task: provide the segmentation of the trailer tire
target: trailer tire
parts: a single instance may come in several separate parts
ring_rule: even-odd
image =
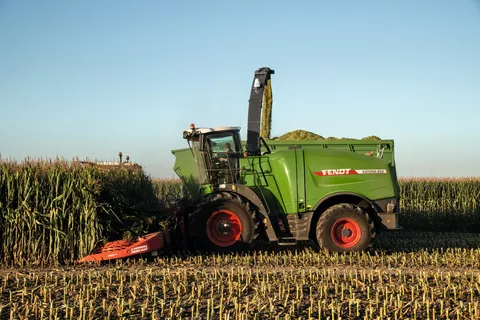
[[[189,231],[192,243],[195,249],[218,252],[223,252],[235,250],[246,249],[258,235],[258,222],[256,216],[256,212],[250,202],[242,197],[234,193],[225,192],[221,192],[204,197],[195,211],[189,214]]]
[[[372,246],[376,233],[374,222],[367,212],[361,208],[350,204],[342,203],[331,207],[321,214],[316,226],[316,239],[318,244],[321,249],[338,252],[344,252],[368,250]]]

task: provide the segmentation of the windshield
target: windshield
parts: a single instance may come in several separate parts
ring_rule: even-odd
[[[210,145],[211,152],[215,153],[220,152],[226,152],[227,150],[228,149],[234,152],[238,152],[232,131],[228,133],[220,133],[212,134],[208,136],[208,140]]]
[[[233,183],[237,180],[239,159],[241,156],[241,150],[237,131],[227,131],[225,132],[218,132],[209,134],[205,136],[206,167],[211,179],[212,183],[216,184],[227,183]]]

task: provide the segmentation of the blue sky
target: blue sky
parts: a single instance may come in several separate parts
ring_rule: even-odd
[[[397,169],[400,176],[480,176],[480,122],[480,1],[441,0],[433,1],[139,1],[18,1],[0,0],[0,152],[3,158],[47,157],[115,159],[119,150],[143,166],[154,177],[172,177],[174,157],[169,150],[186,147],[181,133],[192,122],[200,126],[241,126],[245,137],[249,92],[254,70],[262,66],[269,66],[277,71],[273,78],[273,136],[297,129],[308,130],[322,135],[359,138],[374,135],[395,140]]]

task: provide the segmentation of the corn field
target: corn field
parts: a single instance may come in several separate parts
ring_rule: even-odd
[[[73,265],[72,261],[85,254],[102,241],[128,237],[157,229],[161,217],[158,213],[181,195],[181,182],[175,179],[152,180],[139,168],[119,167],[112,169],[73,164],[63,161],[27,161],[20,163],[2,161],[0,167],[0,319],[286,319],[480,319],[480,247],[479,220],[480,179],[400,179],[402,215],[399,220],[407,232],[382,233],[377,236],[373,253],[364,252],[341,254],[318,251],[307,245],[290,248],[257,247],[253,250],[220,255],[191,252],[164,252],[151,263],[143,260],[110,262],[105,265]]]
[[[76,165],[62,160],[50,161],[28,160],[22,163],[0,161],[0,259],[2,264],[21,265],[31,264],[44,265],[61,262],[69,262],[89,252],[100,242],[137,235],[156,230],[164,204],[170,203],[181,196],[181,184],[179,180],[173,179],[152,180],[140,169],[135,167],[103,168],[87,165]],[[400,179],[402,214],[399,221],[406,230],[425,231],[476,232],[480,226],[480,178],[454,179]]]
[[[400,179],[401,197],[401,202],[402,214],[399,219],[405,228],[411,230],[452,231],[463,231],[478,232],[480,229],[480,178],[448,178],[444,179],[420,178],[414,178],[410,179]]]
[[[140,170],[131,168],[117,169],[106,169],[89,166],[73,165],[65,161],[44,161],[28,160],[21,164],[14,162],[0,162],[0,263],[17,265],[34,264],[41,265],[72,261],[80,255],[88,254],[100,241],[126,237],[132,230],[140,232],[156,227],[151,214],[144,214],[143,210],[154,210],[159,204],[150,178]]]

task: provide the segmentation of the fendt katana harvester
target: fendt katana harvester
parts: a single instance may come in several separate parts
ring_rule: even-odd
[[[399,195],[392,140],[341,140],[289,141],[265,140],[260,136],[261,116],[265,87],[270,85],[270,79],[274,71],[268,68],[260,68],[255,72],[250,95],[248,117],[248,131],[246,143],[242,141],[239,127],[199,128],[192,124],[183,134],[190,147],[172,151],[176,158],[174,170],[183,181],[189,196],[178,202],[165,227],[158,232],[132,240],[121,240],[108,243],[79,262],[116,259],[139,255],[158,255],[159,250],[166,249],[175,243],[194,249],[221,251],[229,251],[244,247],[249,247],[261,241],[276,243],[280,245],[294,245],[302,241],[313,241],[321,248],[338,252],[366,250],[371,247],[377,233],[382,230],[396,230],[402,228],[398,225]]]

